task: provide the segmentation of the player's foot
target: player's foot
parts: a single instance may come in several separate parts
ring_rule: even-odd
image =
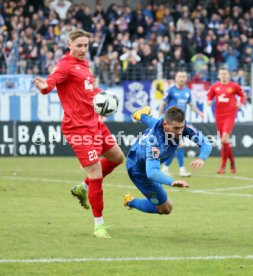
[[[146,115],[150,115],[151,113],[151,108],[148,106],[144,106],[144,107],[134,112],[132,116],[134,120],[139,121],[140,121],[141,117],[141,115],[146,114]]]
[[[161,170],[161,172],[168,176],[168,177],[172,177],[172,175],[169,171],[167,166],[163,166]]]
[[[112,238],[111,237],[107,231],[105,225],[103,224],[99,225],[96,225],[94,228],[94,237],[99,238],[108,239]]]
[[[191,177],[192,174],[189,172],[183,167],[184,168],[180,168],[179,171],[179,175],[182,177]]]
[[[80,184],[75,186],[71,189],[71,191],[72,195],[77,198],[78,198],[80,203],[83,208],[88,210],[89,209],[90,209],[87,198],[87,192],[82,186],[82,184]]]
[[[217,172],[217,174],[225,174],[225,167],[220,167],[220,168]]]
[[[231,166],[230,171],[233,175],[234,174],[236,173],[236,170],[235,166]]]
[[[128,193],[126,194],[125,194],[123,198],[124,206],[129,207],[128,203],[134,199],[133,195],[129,193]]]

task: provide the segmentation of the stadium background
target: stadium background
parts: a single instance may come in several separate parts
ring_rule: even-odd
[[[62,116],[62,111],[56,90],[47,96],[40,95],[31,82],[36,75],[46,76],[65,52],[67,32],[78,26],[93,33],[88,57],[93,71],[101,88],[113,91],[121,98],[118,113],[106,119],[113,133],[117,135],[119,130],[124,131],[119,142],[126,153],[136,134],[143,130],[144,126],[132,122],[131,113],[143,105],[151,105],[154,117],[157,115],[158,107],[169,86],[173,84],[175,73],[178,69],[185,69],[188,73],[189,81],[194,103],[206,114],[203,121],[192,112],[187,111],[187,119],[195,124],[207,134],[211,135],[214,142],[213,157],[219,154],[219,138],[216,133],[213,112],[214,107],[209,108],[206,103],[206,93],[210,85],[217,80],[217,70],[222,65],[227,66],[231,72],[232,80],[239,83],[244,89],[247,95],[247,102],[238,113],[236,126],[231,141],[236,156],[251,156],[253,148],[253,132],[252,127],[253,119],[252,88],[253,72],[252,68],[253,56],[253,12],[252,1],[169,1],[139,1],[89,1],[63,1],[61,8],[56,6],[58,1],[32,1],[25,0],[19,1],[0,1],[0,74],[0,155],[8,156],[17,155],[44,156],[73,155],[60,133],[60,123]],[[191,144],[186,144],[187,149],[192,150]]]
[[[216,275],[253,275],[253,254],[252,249],[253,215],[252,126],[252,51],[253,45],[252,32],[253,0],[210,1],[99,1],[104,5],[105,18],[103,22],[99,11],[94,14],[95,1],[85,1],[91,10],[85,6],[71,6],[64,21],[48,7],[51,1],[0,0],[0,275],[67,275],[125,275],[129,276],[164,275]],[[126,151],[134,137],[144,126],[131,121],[130,114],[133,109],[150,102],[155,113],[166,86],[171,85],[176,69],[186,68],[193,87],[193,94],[197,105],[205,111],[206,119],[202,122],[188,110],[187,117],[207,134],[216,135],[212,110],[207,108],[205,102],[205,92],[209,83],[215,82],[217,69],[221,64],[232,65],[231,73],[234,80],[245,88],[249,100],[238,114],[237,123],[231,140],[235,154],[249,157],[237,157],[237,174],[216,175],[220,157],[211,157],[200,171],[192,171],[193,177],[186,179],[192,188],[181,190],[164,186],[175,207],[170,216],[155,216],[126,209],[122,203],[122,194],[132,191],[135,197],[142,196],[130,181],[124,165],[118,167],[103,183],[105,206],[104,214],[112,239],[104,240],[93,238],[92,213],[82,209],[70,194],[71,187],[82,180],[83,170],[75,157],[66,158],[54,156],[71,154],[70,148],[62,145],[60,122],[62,113],[57,95],[55,91],[46,96],[40,95],[31,82],[35,75],[46,76],[64,52],[66,32],[74,26],[91,28],[94,35],[91,44],[89,59],[102,89],[114,90],[122,100],[117,114],[107,119],[110,128],[116,132],[125,130],[122,147]],[[133,46],[128,38],[117,34],[119,29],[124,34],[124,28],[131,30],[131,38],[136,42]],[[130,15],[122,14],[120,5],[128,3],[131,7]],[[175,178],[179,177],[177,162],[173,161],[170,169]],[[133,52],[128,59],[123,55],[137,46],[141,61]],[[196,65],[196,57],[190,61],[199,50],[203,55]],[[138,24],[144,24],[145,32],[139,27],[139,34],[134,33]],[[146,3],[156,3],[154,14]],[[233,48],[229,55],[222,55],[229,47]],[[186,158],[185,163],[187,168],[192,158]],[[112,2],[118,5],[106,11]],[[106,43],[113,44],[113,54]],[[159,4],[168,3],[170,10]],[[219,154],[215,145],[213,155]],[[86,19],[80,22],[74,17]]]

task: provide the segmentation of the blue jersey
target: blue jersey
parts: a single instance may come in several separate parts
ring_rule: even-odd
[[[162,172],[161,174],[157,172],[158,168],[160,171],[160,164],[164,162],[172,155],[174,155],[177,148],[180,142],[178,139],[178,141],[169,136],[164,132],[162,124],[164,119],[163,115],[159,120],[146,116],[148,119],[148,125],[153,127],[148,128],[141,137],[137,139],[135,143],[130,149],[128,156],[129,161],[127,167],[128,170],[132,168],[129,167],[133,165],[135,170],[148,175],[152,174],[152,170],[156,168],[156,174],[154,175],[154,179],[162,183],[169,183],[173,180],[168,178],[169,177],[164,178]],[[204,160],[208,157],[211,152],[212,147],[204,135],[191,125],[186,121],[183,132],[181,136],[186,137],[192,141],[200,147],[199,159],[200,158]]]
[[[168,91],[167,90],[168,94],[164,99],[165,102],[167,103],[166,110],[170,107],[175,106],[186,112],[187,104],[191,103],[192,102],[191,93],[190,89],[187,87],[186,86],[181,89],[180,90],[177,86],[172,86]]]

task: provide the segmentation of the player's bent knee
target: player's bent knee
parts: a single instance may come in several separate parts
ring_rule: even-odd
[[[159,214],[164,214],[169,215],[172,211],[173,207],[171,203],[172,202],[167,201],[165,204],[157,206],[157,211],[158,209]]]

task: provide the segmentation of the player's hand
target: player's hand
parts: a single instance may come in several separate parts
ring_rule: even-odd
[[[47,89],[48,87],[48,85],[45,79],[38,77],[36,77],[33,81],[36,87],[41,90],[43,89]]]
[[[237,105],[236,105],[239,110],[241,108],[243,104],[241,103],[237,103]]]
[[[205,161],[203,159],[197,158],[195,159],[192,161],[191,160],[190,167],[190,168],[196,170],[196,169],[200,169],[205,163]]]
[[[212,101],[207,101],[208,106],[211,106],[212,105]]]
[[[180,180],[175,180],[171,185],[171,187],[185,188],[189,188],[190,187],[188,183],[186,181]]]
[[[203,112],[202,112],[198,115],[203,119],[205,118],[205,117]]]

